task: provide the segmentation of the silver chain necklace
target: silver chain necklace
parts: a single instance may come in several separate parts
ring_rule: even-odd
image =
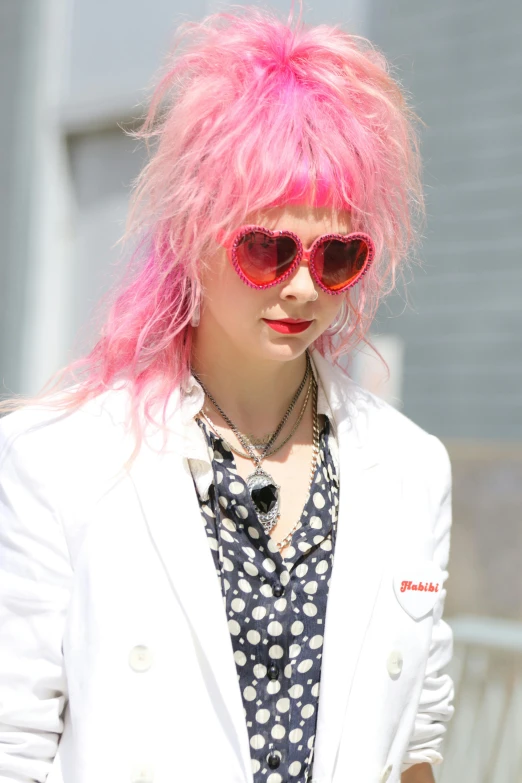
[[[314,378],[312,378],[313,382],[313,451],[308,488],[309,493],[313,483],[319,452],[320,440],[317,407],[317,385]],[[280,551],[290,544],[294,533],[301,525],[301,515],[292,528],[282,540],[275,542]]]
[[[192,373],[211,403],[228,425],[255,466],[255,471],[247,477],[246,482],[257,516],[264,529],[268,533],[276,523],[280,513],[280,486],[276,484],[275,479],[260,466],[286,423],[293,410],[311,372],[311,365],[308,352],[306,352],[306,370],[302,380],[283,418],[260,454],[257,454],[251,443],[237,428],[205,387],[196,373]]]
[[[284,447],[296,432],[304,416],[312,392],[312,388],[315,388],[315,380],[313,376],[308,383],[307,389],[300,412],[289,434],[281,442],[276,445],[272,446],[269,452],[265,454],[265,459],[274,454]],[[212,430],[218,437],[222,438],[225,444],[232,452],[241,457],[249,459],[249,454],[234,447],[224,436],[218,428],[202,408],[199,414],[207,423]],[[252,446],[258,451],[266,445],[266,442],[261,444],[253,443],[250,437],[241,433],[250,441]],[[267,437],[271,438],[271,434]]]

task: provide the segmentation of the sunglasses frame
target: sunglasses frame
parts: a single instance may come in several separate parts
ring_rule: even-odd
[[[223,245],[227,251],[230,260],[236,272],[244,283],[257,290],[263,290],[278,285],[291,277],[300,265],[303,258],[307,261],[311,275],[315,283],[325,292],[330,295],[337,295],[342,293],[357,284],[366,273],[370,267],[375,255],[375,244],[369,235],[363,232],[353,232],[347,235],[336,233],[321,235],[314,241],[307,251],[298,235],[289,230],[281,230],[273,231],[260,226],[252,225],[245,225],[236,230]],[[291,237],[296,244],[297,254],[290,267],[282,276],[271,282],[262,284],[257,284],[251,281],[242,270],[237,257],[237,250],[240,242],[246,234],[260,232],[273,239],[282,236]],[[364,266],[354,279],[337,290],[330,289],[322,283],[316,270],[314,260],[318,246],[329,240],[336,240],[346,243],[360,238],[368,245],[368,256]]]

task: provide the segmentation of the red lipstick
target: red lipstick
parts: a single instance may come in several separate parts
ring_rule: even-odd
[[[311,320],[296,319],[278,319],[274,320],[270,319],[263,319],[264,322],[274,330],[283,334],[295,334],[303,332],[310,326],[312,322]]]

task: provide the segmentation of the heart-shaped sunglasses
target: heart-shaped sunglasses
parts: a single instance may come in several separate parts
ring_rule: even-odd
[[[328,234],[318,237],[313,243],[309,250],[305,250],[301,241],[297,235],[289,231],[272,231],[263,227],[248,225],[237,229],[223,244],[236,271],[242,280],[251,287],[261,290],[279,284],[291,276],[299,266],[303,258],[308,262],[310,273],[319,287],[328,294],[340,294],[356,284],[368,270],[375,253],[374,243],[369,235],[364,233],[352,233],[348,235]]]

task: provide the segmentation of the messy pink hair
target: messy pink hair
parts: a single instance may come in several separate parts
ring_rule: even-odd
[[[192,328],[189,323],[199,300],[201,264],[217,249],[216,233],[242,224],[248,214],[271,205],[298,202],[351,210],[353,230],[368,232],[375,240],[376,256],[370,272],[345,298],[346,317],[335,334],[325,333],[315,346],[334,361],[365,338],[380,299],[394,287],[398,273],[416,243],[423,205],[415,116],[398,84],[390,75],[386,59],[367,40],[327,25],[307,27],[300,22],[283,22],[271,12],[249,7],[184,24],[156,84],[142,128],[131,135],[155,147],[134,186],[125,240],[133,239],[133,277],[116,292],[101,334],[90,353],[59,372],[54,390],[68,377],[77,381],[60,392],[58,408],[75,408],[124,379],[131,391],[134,429],[141,442],[141,418],[136,414],[142,402],[149,422],[153,404],[163,404],[163,425],[169,394],[186,379],[190,371]]]

